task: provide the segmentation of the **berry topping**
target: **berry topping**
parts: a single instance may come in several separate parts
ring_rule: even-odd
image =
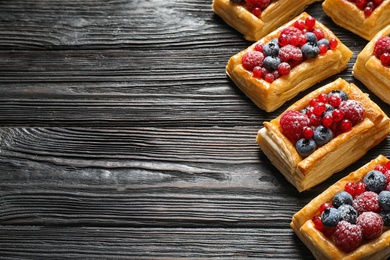
[[[266,56],[264,60],[264,67],[270,70],[277,70],[279,65],[281,62],[280,58],[276,56]]]
[[[364,237],[367,239],[372,239],[382,234],[383,222],[382,218],[381,217],[378,213],[372,212],[364,212],[358,216],[356,223],[361,229]]]
[[[314,130],[314,134],[313,138],[315,142],[318,146],[321,146],[327,143],[333,138],[333,134],[331,130],[328,128],[322,125],[318,125]]]
[[[335,208],[327,208],[322,212],[321,217],[321,219],[324,226],[329,228],[330,227],[336,227],[340,220],[340,215],[339,211]]]
[[[371,170],[373,171],[369,171],[364,178],[363,181],[365,183],[367,191],[372,191],[378,193],[384,189],[386,185],[386,178],[382,172],[375,170]]]
[[[295,144],[297,140],[299,140],[303,135],[303,129],[308,126],[310,121],[308,117],[306,115],[302,114],[298,111],[292,110],[288,110],[281,116],[280,121],[280,127],[281,125],[283,135],[287,137],[291,142]]]
[[[352,206],[357,210],[359,214],[369,211],[378,212],[380,211],[380,207],[378,201],[378,194],[374,192],[370,191],[366,191],[361,194],[356,196],[353,202]]]
[[[355,125],[361,122],[364,118],[364,109],[363,105],[359,102],[355,100],[350,99],[348,100],[342,101],[340,104],[339,109],[344,115],[344,119],[346,119],[350,120],[353,125]]]
[[[362,231],[360,227],[354,224],[352,224],[346,221],[340,221],[338,224],[334,233],[334,241],[337,247],[341,249],[342,251],[346,252],[350,252],[357,248],[361,243],[363,239],[363,235]]]
[[[301,49],[304,56],[308,58],[314,58],[319,55],[319,49],[316,43],[311,42],[307,42],[307,43],[303,45]]]
[[[340,221],[343,220],[353,224],[355,224],[357,220],[358,214],[357,212],[351,205],[347,204],[342,204],[338,209],[338,210],[340,214]]]
[[[264,10],[269,5],[271,1],[269,0],[245,0],[250,10],[251,10],[257,7],[257,8],[261,8],[259,9]]]
[[[381,209],[385,211],[390,211],[390,191],[384,190],[380,192],[378,196],[378,202]]]
[[[352,195],[345,191],[342,191],[338,193],[333,197],[332,203],[333,207],[337,208],[344,204],[352,205],[353,199]]]
[[[316,144],[314,140],[312,139],[300,138],[296,143],[296,148],[298,152],[301,156],[306,157],[315,151],[316,147]]]
[[[242,63],[245,69],[249,70],[253,70],[256,66],[262,66],[263,64],[264,59],[264,55],[262,52],[256,51],[250,51],[246,53],[245,53],[242,58]]]
[[[301,49],[298,47],[289,44],[280,48],[279,53],[279,57],[282,62],[292,62],[290,61],[297,62],[301,62],[303,58],[303,55]]]

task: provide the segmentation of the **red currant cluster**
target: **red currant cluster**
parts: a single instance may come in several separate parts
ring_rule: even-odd
[[[282,30],[278,37],[267,43],[259,42],[255,44],[254,49],[245,53],[242,58],[242,63],[245,69],[252,71],[255,78],[261,78],[270,83],[276,79],[284,75],[288,75],[293,68],[309,58],[314,58],[318,55],[325,55],[329,49],[334,50],[338,47],[338,42],[335,38],[327,39],[324,31],[319,28],[315,27],[316,19],[312,17],[309,17],[304,20],[300,19],[294,22],[293,26],[288,26]]]
[[[377,165],[374,170],[369,171],[359,182],[346,182],[344,190],[335,195],[332,200],[321,205],[318,214],[312,218],[315,227],[331,240],[342,250],[346,252],[350,252],[366,241],[377,237],[381,235],[383,231],[383,226],[390,226],[390,160],[384,165]]]
[[[375,44],[374,49],[374,54],[381,62],[384,66],[390,66],[390,36],[383,36],[379,38]]]
[[[366,17],[370,16],[377,6],[381,4],[384,0],[348,0],[351,2],[355,3],[357,7],[363,11]]]

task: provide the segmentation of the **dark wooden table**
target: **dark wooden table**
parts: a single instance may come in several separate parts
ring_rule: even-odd
[[[143,1],[133,0],[66,0],[0,0],[0,259],[161,259],[184,258],[235,258],[312,259],[312,255],[289,227],[292,215],[331,184],[381,153],[390,157],[389,137],[355,164],[309,191],[298,193],[270,163],[255,143],[256,134],[263,121],[272,119],[305,92],[273,113],[262,112],[228,79],[224,69],[229,57],[251,44],[212,12],[210,0]],[[368,42],[337,26],[323,13],[318,2],[307,9],[310,14],[331,28],[354,53],[348,69],[313,88],[341,77],[360,86],[365,91],[370,92],[352,76],[351,69],[357,54]],[[390,115],[390,107],[371,94],[372,98]]]

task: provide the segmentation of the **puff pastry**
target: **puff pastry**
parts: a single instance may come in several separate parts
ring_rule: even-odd
[[[287,101],[294,97],[300,92],[325,79],[346,69],[348,62],[354,53],[347,47],[335,36],[331,30],[318,21],[315,23],[315,27],[320,29],[324,32],[326,39],[336,39],[338,44],[336,49],[327,51],[327,53],[304,61],[292,69],[290,73],[281,77],[270,83],[260,78],[253,77],[253,72],[245,69],[242,64],[242,56],[246,53],[254,50],[257,44],[264,44],[269,42],[273,39],[278,37],[283,29],[289,26],[293,26],[296,20],[304,20],[310,16],[307,12],[303,12],[293,20],[277,29],[253,44],[246,49],[236,54],[229,59],[226,69],[227,74],[234,82],[258,107],[268,112],[274,111]]]
[[[332,201],[332,199],[338,192],[343,191],[346,183],[351,182],[358,182],[362,180],[366,173],[374,169],[378,165],[383,165],[389,160],[384,156],[379,154],[379,156],[354,172],[343,178],[331,186],[318,196],[315,198],[293,216],[292,221],[290,224],[291,227],[297,235],[312,252],[316,259],[355,259],[385,259],[390,256],[390,231],[385,226],[385,230],[380,236],[361,245],[351,252],[345,253],[334,245],[330,238],[326,237],[322,232],[316,229],[312,220],[313,217],[319,214],[319,207],[326,202]]]
[[[353,73],[355,77],[368,87],[371,91],[388,104],[390,104],[390,67],[382,65],[380,60],[374,56],[374,47],[376,42],[379,38],[383,36],[390,35],[390,24],[380,31],[366,46],[357,57],[356,62],[353,67]]]
[[[214,12],[220,16],[225,22],[238,31],[243,34],[246,39],[250,41],[256,41],[290,20],[302,12],[309,5],[319,0],[301,0],[297,1],[293,0],[284,0],[272,1],[270,5],[265,9],[263,11],[259,18],[257,17],[250,12],[245,4],[235,3],[230,0],[213,0],[212,8]]]
[[[390,120],[386,114],[365,94],[357,87],[340,78],[333,82],[321,87],[307,95],[303,98],[292,105],[287,110],[295,110],[299,111],[308,105],[310,101],[317,97],[322,93],[328,93],[334,90],[342,90],[347,93],[349,97],[359,102],[364,106],[365,112],[365,116],[363,121],[357,124],[349,131],[336,136],[329,142],[318,148],[311,154],[304,158],[298,153],[294,145],[285,137],[281,131],[279,120],[282,114],[269,122],[264,122],[264,127],[259,130],[257,136],[256,140],[260,148],[273,164],[299,192],[306,190],[322,182],[338,171],[340,171],[359,159],[370,149],[386,138],[390,131]]]
[[[344,0],[325,0],[322,5],[324,12],[338,25],[354,33],[367,40],[371,40],[375,34],[376,34],[387,25],[390,24],[390,1],[384,1],[378,6],[374,10],[371,15],[366,17],[363,11],[357,7],[354,1]]]

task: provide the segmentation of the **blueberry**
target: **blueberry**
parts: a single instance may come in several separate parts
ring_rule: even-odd
[[[314,130],[314,134],[313,138],[315,142],[318,146],[321,146],[327,143],[333,138],[333,134],[331,130],[321,125],[318,125]]]
[[[329,40],[325,38],[322,39],[318,41],[317,40],[317,45],[320,46],[322,44],[324,44],[329,47]]]
[[[383,211],[390,211],[390,191],[384,190],[380,192],[378,196],[378,202],[380,206]]]
[[[319,49],[316,43],[314,42],[306,42],[301,48],[301,50],[303,54],[306,58],[314,58],[319,55]]]
[[[352,205],[353,199],[352,195],[349,193],[345,191],[342,191],[338,193],[333,197],[332,203],[333,207],[337,208],[344,204]]]
[[[385,188],[386,184],[386,178],[383,173],[377,170],[372,170],[368,172],[364,178],[363,181],[365,183],[367,191],[372,191],[378,193],[382,191]]]
[[[380,217],[381,216],[385,226],[390,226],[390,211],[383,211],[380,213]]]
[[[329,228],[337,226],[337,225],[340,220],[340,215],[339,211],[335,208],[333,208],[332,207],[324,210],[321,215],[321,219],[324,226]]]
[[[341,90],[332,90],[332,91],[328,93],[328,97],[333,94],[339,94],[343,101],[344,101],[348,99],[348,97],[347,93]]]
[[[343,204],[337,209],[340,215],[340,221],[343,220],[344,220],[350,223],[355,224],[357,220],[358,214],[355,208],[354,207],[348,204]]]
[[[263,48],[263,52],[265,56],[278,56],[279,52],[279,47],[278,43],[276,43],[272,41],[271,41],[266,44],[265,44]]]
[[[296,148],[298,152],[302,157],[306,157],[316,150],[316,145],[314,141],[315,140],[310,139],[302,138],[296,142]]]
[[[279,57],[275,56],[267,56],[264,60],[263,64],[265,68],[272,70],[277,70],[279,65],[281,62]]]
[[[307,37],[307,42],[315,43],[317,42],[317,38],[315,34],[311,32],[307,32],[306,34],[305,32],[306,39]]]

